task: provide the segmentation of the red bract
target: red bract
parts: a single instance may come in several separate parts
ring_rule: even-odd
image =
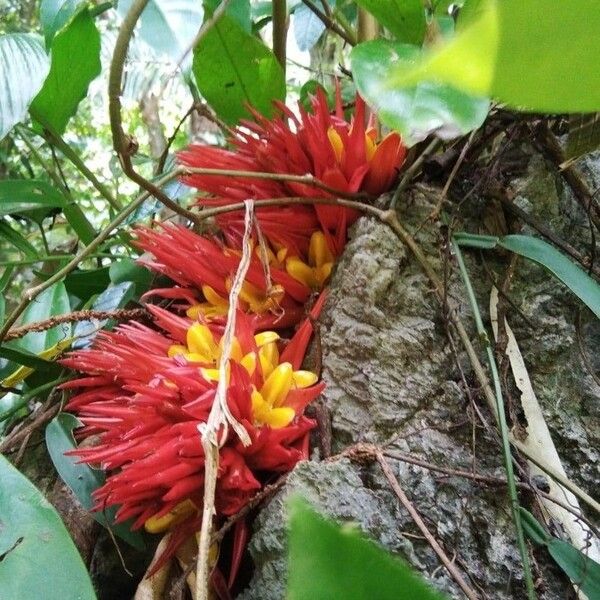
[[[189,315],[195,318],[200,314],[207,318],[223,316],[227,313],[230,284],[240,264],[240,251],[228,248],[216,240],[201,236],[181,226],[173,225],[162,225],[160,229],[138,228],[135,245],[153,255],[138,261],[151,269],[166,275],[180,286],[154,290],[148,294],[182,300]],[[280,265],[274,252],[269,255],[271,286],[267,285],[264,266],[257,250],[252,258],[240,297],[242,309],[258,315],[258,326],[262,328],[277,326],[284,327],[296,324],[304,314],[303,306],[311,294],[311,288],[286,273],[285,265]]]
[[[163,309],[152,307],[155,323],[162,331],[136,323],[121,325],[113,332],[101,332],[92,349],[73,352],[61,363],[86,375],[62,386],[79,390],[66,407],[77,414],[85,426],[78,431],[78,438],[99,435],[99,444],[72,452],[83,462],[99,466],[108,472],[106,483],[94,492],[95,510],[118,505],[117,522],[133,519],[133,528],[144,527],[154,532],[177,528],[176,540],[192,533],[202,505],[204,477],[204,454],[198,427],[207,421],[215,396],[218,367],[222,350],[219,341],[223,331],[224,319],[217,319],[208,325],[176,316]],[[279,348],[282,344],[275,332],[255,333],[254,318],[239,312],[229,368],[228,404],[232,414],[246,430],[252,443],[245,447],[230,429],[220,454],[216,499],[217,515],[229,515],[238,511],[272,473],[288,471],[300,460],[307,458],[307,435],[315,423],[302,415],[304,408],[324,389],[313,373],[298,370],[313,328],[309,321],[303,322],[280,356]],[[316,318],[323,302],[321,298],[311,313]]]
[[[281,103],[276,104],[281,114],[272,121],[254,112],[255,121],[244,121],[231,140],[232,150],[194,144],[178,155],[180,162],[188,167],[260,172],[287,175],[312,175],[321,182],[343,194],[362,192],[375,196],[387,191],[395,180],[406,155],[406,150],[398,133],[392,133],[377,143],[375,128],[365,126],[365,102],[357,95],[354,117],[351,122],[345,121],[339,94],[335,116],[330,113],[324,93],[320,89],[312,104],[313,110],[310,114],[299,104],[300,119]],[[202,205],[219,205],[249,198],[261,199],[294,196],[329,198],[336,195],[315,186],[295,182],[217,175],[191,174],[183,178],[186,183],[211,195],[198,199]],[[305,207],[296,206],[285,208],[261,208],[257,212],[264,233],[271,241],[301,251],[306,249],[299,241],[311,210]],[[355,210],[316,204],[314,209],[323,230],[332,235],[332,249],[339,253],[345,240],[346,229],[358,216]],[[239,214],[220,215],[216,220],[232,244],[238,244],[243,231],[243,221]]]

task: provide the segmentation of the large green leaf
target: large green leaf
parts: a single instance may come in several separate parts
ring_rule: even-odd
[[[50,504],[35,487],[4,458],[0,456],[0,558],[0,598],[14,600],[30,600],[37,597],[46,600],[64,600],[68,599],[91,600],[96,598],[87,570],[61,519]]]
[[[194,39],[202,23],[203,13],[201,0],[150,0],[141,16],[138,34],[145,43],[152,47],[157,55],[165,55],[178,63],[190,49]],[[123,18],[131,7],[133,0],[119,0],[117,8],[118,14]]]
[[[21,324],[27,324],[45,320],[54,316],[70,312],[70,305],[68,296],[63,282],[58,282],[43,292],[29,304],[22,317]],[[29,333],[15,343],[15,347],[37,355],[70,337],[71,327],[69,323],[63,323],[44,331]]]
[[[41,209],[50,209],[64,206],[65,201],[61,193],[45,181],[31,179],[11,180],[7,179],[0,182],[0,215],[21,214],[32,211],[38,211]]]
[[[109,266],[97,269],[83,270],[79,269],[72,271],[65,279],[65,286],[68,293],[78,297],[80,300],[85,301],[89,299],[94,295],[102,293],[110,283],[109,270]]]
[[[376,17],[380,24],[387,28],[395,37],[400,42],[404,42],[412,44],[422,44],[426,29],[425,11],[422,0],[388,0],[383,2],[380,0],[357,0],[357,4],[361,6]]]
[[[73,492],[84,509],[90,511],[95,503],[91,496],[92,492],[102,486],[106,480],[102,471],[93,469],[86,465],[78,463],[78,458],[71,456],[65,456],[66,452],[73,450],[77,447],[73,435],[73,430],[82,425],[75,416],[68,413],[60,413],[47,425],[45,435],[47,448],[51,458],[61,478]],[[145,545],[141,532],[130,531],[131,522],[114,524],[116,508],[112,507],[102,512],[93,512],[92,515],[96,521],[108,528],[116,535],[138,549],[144,549]]]
[[[571,544],[563,540],[549,535],[531,513],[521,507],[520,510],[525,533],[538,545],[545,545],[553,559],[579,589],[587,596],[588,600],[600,600],[600,565]]]
[[[88,10],[84,9],[79,12],[68,25],[56,35],[52,44],[51,65],[50,72],[40,92],[34,99],[30,108],[31,115],[45,128],[51,128],[55,133],[62,134],[70,118],[75,114],[79,102],[86,96],[89,84],[100,72],[100,35]]]
[[[31,34],[7,34],[0,37],[0,141],[18,123],[24,119],[31,101],[41,88],[50,68],[50,62],[39,37]]]
[[[472,97],[450,86],[431,82],[423,82],[411,87],[398,87],[390,88],[386,83],[399,64],[411,64],[421,56],[421,50],[415,46],[382,40],[361,43],[352,50],[351,57],[353,75],[359,92],[376,111],[380,120],[389,127],[400,131],[406,144],[411,145],[423,139],[433,132],[445,139],[462,135],[480,126],[488,115],[489,103],[486,99]]]
[[[521,235],[510,235],[502,237],[486,236],[464,233],[457,233],[454,239],[460,246],[473,247],[484,249],[491,249],[497,246],[516,253],[538,263],[547,269],[561,281],[593,311],[596,316],[600,318],[600,285],[584,271],[553,246],[542,240],[533,237]]]
[[[6,219],[0,219],[0,240],[7,242],[15,247],[19,250],[29,259],[34,259],[38,258],[38,252],[34,246],[20,233],[10,225]]]
[[[290,500],[289,568],[288,600],[337,600],[341,599],[364,600],[438,600],[444,598],[429,587],[402,562],[360,535],[355,528],[340,527],[324,519],[310,508],[304,501],[297,497]]]
[[[65,25],[75,13],[81,5],[85,3],[85,0],[42,0],[40,7],[40,20],[43,30],[47,48],[50,48],[55,34]]]
[[[390,70],[387,86],[392,89],[431,80],[455,86],[475,95],[490,96],[518,109],[549,112],[590,112],[600,110],[600,70],[597,65],[597,58],[600,54],[600,12],[597,0],[571,0],[567,2],[552,0],[484,0],[476,3],[463,30],[449,43],[438,46],[413,65],[399,63]]]
[[[204,37],[194,51],[193,71],[199,90],[216,112],[227,122],[232,124],[250,116],[246,105],[250,105],[263,114],[269,117],[273,112],[273,99],[285,100],[285,80],[282,69],[270,49],[255,37],[245,32],[241,26],[229,15],[225,14],[218,20]]]

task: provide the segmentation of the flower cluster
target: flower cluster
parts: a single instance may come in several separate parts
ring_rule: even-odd
[[[132,520],[134,528],[144,527],[152,533],[171,532],[168,554],[199,528],[203,497],[205,458],[199,431],[208,420],[218,385],[232,284],[242,259],[243,213],[223,213],[216,219],[223,235],[201,235],[177,224],[137,228],[134,244],[144,252],[139,262],[173,283],[145,294],[170,307],[147,305],[152,318],[150,325],[132,322],[99,334],[91,348],[71,353],[62,363],[83,375],[62,387],[76,390],[67,407],[78,415],[84,425],[77,432],[78,439],[88,441],[73,452],[83,463],[100,466],[108,475],[105,484],[94,492],[95,510],[117,505],[117,521]],[[315,373],[301,369],[313,328],[325,298],[324,289],[345,242],[348,228],[358,213],[335,205],[296,204],[257,210],[250,262],[238,299],[235,335],[228,364],[226,402],[232,415],[248,434],[251,444],[244,446],[233,430],[222,431],[215,503],[218,518],[237,513],[274,474],[288,471],[308,454],[308,436],[315,423],[304,414],[305,407],[324,390]],[[185,177],[185,182],[202,190],[201,206],[225,205],[242,200],[292,197],[325,198],[360,193],[376,196],[390,188],[407,152],[395,132],[378,142],[375,127],[366,124],[364,102],[357,96],[354,118],[346,122],[339,97],[335,114],[330,114],[324,94],[318,93],[311,113],[300,108],[299,117],[280,104],[280,116],[270,121],[256,113],[254,122],[243,122],[235,132],[230,149],[193,145],[178,157],[187,167],[250,172],[258,176],[234,177],[196,172]],[[288,341],[283,334],[296,328]]]

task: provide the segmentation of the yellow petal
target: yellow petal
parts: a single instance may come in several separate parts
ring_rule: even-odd
[[[313,289],[318,285],[314,276],[313,269],[297,257],[291,257],[286,262],[286,270],[289,275],[296,280]]]
[[[329,127],[327,132],[328,138],[333,149],[338,163],[341,163],[343,159],[344,149],[343,142],[339,134],[333,127]]]
[[[179,355],[184,355],[188,353],[188,351],[187,347],[179,344],[174,344],[176,345],[171,345],[168,350],[168,355],[171,359],[172,358]]]
[[[279,361],[279,352],[275,343],[269,343],[259,348],[259,360],[261,367],[262,374],[264,379],[268,378]]]
[[[377,145],[372,136],[366,133],[365,137],[366,157],[367,161],[371,161],[376,150]]]
[[[256,368],[256,354],[253,352],[247,354],[239,361],[241,365],[245,368],[249,375],[253,375]]]
[[[280,336],[276,332],[270,331],[264,331],[254,336],[255,343],[259,348],[265,345],[276,341],[280,339]]]
[[[331,263],[334,261],[334,257],[330,250],[325,236],[322,231],[315,231],[311,237],[309,247],[309,264],[313,267],[321,267],[327,263]]]
[[[200,371],[205,380],[210,381],[219,381],[219,369],[213,369],[201,368]]]
[[[183,521],[198,510],[196,506],[191,500],[187,499],[173,508],[170,512],[160,517],[152,517],[147,520],[144,525],[146,530],[150,533],[160,533]]]
[[[240,362],[243,356],[242,350],[238,340],[235,336],[232,341],[231,351],[230,358],[236,362]],[[221,338],[219,343],[217,357],[220,362],[224,345],[224,338]]]
[[[269,376],[263,385],[260,391],[265,401],[272,407],[279,407],[285,399],[292,385],[292,381],[293,369],[291,363],[285,362],[277,366]]]
[[[282,407],[280,408],[275,408],[270,410],[263,420],[264,423],[270,426],[274,429],[282,428],[288,425],[295,417],[295,412],[292,408],[286,407]]]
[[[199,354],[206,357],[205,362],[209,362],[215,360],[218,352],[218,348],[214,341],[213,335],[207,326],[199,323],[195,323],[188,329],[186,339],[187,345],[190,352]]]
[[[310,371],[303,370],[294,371],[292,377],[294,385],[298,388],[306,388],[311,386],[315,384],[318,379],[317,375]]]
[[[319,283],[319,289],[322,289],[329,278],[331,274],[333,267],[333,262],[327,263],[320,267],[314,269],[314,274],[315,278]]]
[[[228,299],[222,297],[211,287],[207,285],[201,285],[202,292],[207,302],[215,306],[218,306],[226,308],[228,307]]]

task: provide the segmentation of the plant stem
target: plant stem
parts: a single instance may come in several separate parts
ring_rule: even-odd
[[[0,422],[2,422],[9,418],[20,410],[34,397],[47,390],[51,389],[60,384],[68,381],[69,377],[62,377],[37,387],[27,392],[21,396],[18,403],[6,411],[0,414]]]
[[[513,467],[508,428],[506,420],[504,404],[498,371],[491,343],[483,323],[477,301],[459,245],[453,240],[452,245],[473,313],[479,339],[485,348],[494,388],[496,403],[496,416],[501,435],[504,464],[507,476],[507,482],[512,514],[517,536],[517,543],[523,565],[528,600],[535,600],[536,596],[527,546],[525,541],[519,508],[520,508]]]
[[[286,66],[286,54],[287,34],[289,22],[289,18],[287,4],[287,0],[273,0],[272,5],[273,42],[273,50],[274,54],[282,68],[285,76]]]

